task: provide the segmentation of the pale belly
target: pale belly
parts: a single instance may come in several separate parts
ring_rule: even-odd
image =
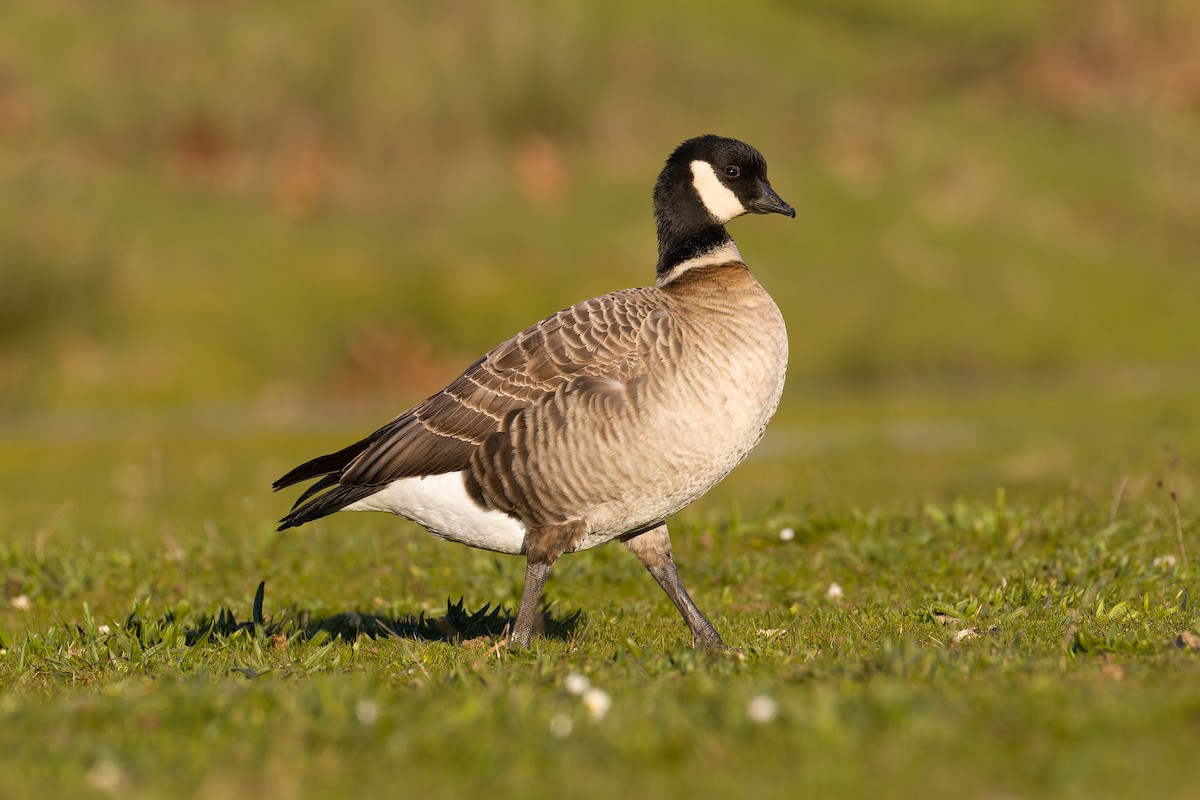
[[[591,532],[577,549],[593,547],[631,530],[637,530],[662,521],[699,499],[739,464],[759,441],[777,405],[778,394],[772,390],[772,396],[754,404],[738,403],[724,410],[719,425],[705,424],[707,417],[684,415],[665,423],[666,431],[645,439],[656,442],[654,448],[634,448],[616,459],[624,464],[629,480],[622,485],[611,487],[611,498],[595,504],[585,515]]]

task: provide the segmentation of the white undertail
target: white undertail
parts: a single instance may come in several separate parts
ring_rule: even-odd
[[[451,472],[434,475],[404,478],[391,482],[379,491],[342,509],[356,511],[384,511],[396,514],[419,524],[441,538],[479,548],[516,555],[523,551],[526,528],[519,520],[501,512],[482,508],[466,491],[463,472]]]

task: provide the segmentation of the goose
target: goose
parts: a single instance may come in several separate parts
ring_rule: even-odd
[[[386,511],[417,523],[441,539],[527,558],[520,607],[508,635],[509,645],[529,648],[546,582],[558,557],[619,539],[644,565],[677,608],[692,635],[693,647],[723,651],[723,639],[686,592],[675,564],[665,521],[703,495],[742,461],[761,438],[783,391],[788,351],[785,323],[777,305],[752,275],[724,225],[743,214],[796,213],[769,185],[764,157],[745,142],[709,134],[682,142],[667,159],[652,192],[659,247],[655,286],[618,290],[559,311],[493,348],[446,387],[350,446],[299,465],[274,483],[275,490],[314,479],[279,524],[280,531],[341,511]]]

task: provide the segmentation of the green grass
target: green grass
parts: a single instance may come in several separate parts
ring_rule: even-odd
[[[0,176],[0,261],[10,282],[0,300],[0,404],[17,410],[242,402],[275,385],[312,398],[347,374],[356,343],[378,328],[421,348],[450,373],[511,332],[582,297],[650,281],[655,252],[648,194],[666,152],[685,137],[709,130],[742,136],[766,153],[778,191],[800,210],[797,221],[752,219],[734,223],[739,243],[791,320],[793,378],[845,383],[1046,373],[1077,366],[1194,364],[1192,310],[1200,285],[1195,263],[1200,150],[1187,35],[1200,31],[1200,17],[1182,0],[1127,4],[1105,0],[1095,15],[1066,0],[962,11],[937,0],[923,0],[898,11],[882,0],[807,4],[663,4],[601,13],[530,1],[499,12],[407,9],[379,0],[340,4],[259,3],[250,9],[126,2],[100,8],[17,3],[0,34]],[[355,385],[361,394],[396,388],[377,375]]]
[[[905,514],[807,514],[676,526],[676,552],[697,600],[740,654],[712,657],[686,648],[684,628],[666,599],[628,554],[613,546],[562,561],[549,589],[551,632],[528,652],[511,652],[468,626],[426,626],[426,638],[332,638],[316,629],[351,612],[382,620],[445,615],[444,598],[463,596],[468,609],[517,598],[520,561],[445,545],[417,531],[368,522],[286,536],[244,527],[187,548],[8,548],[0,552],[7,585],[33,607],[0,611],[6,647],[0,659],[0,749],[9,796],[107,793],[122,796],[320,797],[373,793],[449,797],[486,790],[497,794],[612,796],[634,779],[648,795],[716,797],[735,791],[782,797],[811,792],[860,797],[886,786],[889,796],[1188,796],[1200,769],[1192,755],[1200,742],[1200,654],[1183,642],[1200,633],[1194,560],[1200,551],[1197,519],[1186,511],[1178,530],[1170,503],[1143,503],[1109,512],[1068,496],[1038,512],[998,498],[991,504],[957,504]],[[566,687],[572,673],[583,675],[613,701],[600,719]],[[267,581],[262,625],[232,625],[222,609],[247,624],[258,580]],[[747,709],[760,694],[770,698],[771,719],[756,722]]]
[[[1001,5],[847,0],[611,4],[326,2],[7,4],[0,38],[0,793],[7,797],[648,796],[1193,797],[1200,777],[1200,655],[1193,649],[1200,556],[1200,394],[1196,310],[1200,305],[1200,87],[1194,67],[1200,15],[1187,0],[1022,0]],[[438,543],[408,524],[379,515],[342,515],[282,536],[272,526],[291,500],[266,488],[299,460],[344,444],[428,393],[510,333],[581,298],[652,280],[651,184],[670,147],[705,130],[738,136],[760,147],[797,220],[739,219],[731,232],[788,319],[792,361],[781,411],[751,459],[671,525],[685,582],[741,656],[710,658],[691,652],[672,606],[628,554],[613,546],[562,560],[548,588],[552,634],[526,653],[495,648],[496,625],[457,636],[446,602],[513,609],[519,597],[522,561]],[[424,614],[426,637],[330,639],[319,630],[404,625]],[[602,720],[565,687],[580,673],[613,700]],[[258,582],[266,581],[263,619],[251,612]]]

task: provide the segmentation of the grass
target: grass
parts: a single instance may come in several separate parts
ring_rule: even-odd
[[[379,393],[383,379],[346,381],[357,343],[381,327],[454,373],[505,334],[583,297],[648,281],[654,257],[648,190],[667,150],[685,137],[709,129],[742,136],[767,153],[775,186],[800,212],[797,222],[743,220],[734,233],[793,322],[792,377],[838,383],[1037,374],[1081,364],[1191,364],[1191,300],[1200,290],[1194,261],[1199,155],[1190,49],[1175,46],[1200,20],[1185,2],[1158,0],[1133,7],[1107,0],[1095,15],[1067,0],[964,11],[930,0],[896,11],[880,0],[785,6],[625,8],[607,15],[529,1],[496,12],[405,9],[377,0],[357,0],[351,12],[326,4],[261,3],[248,10],[125,1],[109,8],[18,3],[0,38],[0,175],[0,249],[12,287],[0,301],[0,403],[17,410],[244,402],[273,385],[313,398],[329,383]]]
[[[890,796],[1142,796],[1185,797],[1200,773],[1191,754],[1200,741],[1200,618],[1195,610],[1197,519],[1186,512],[1177,531],[1169,504],[1140,503],[1110,512],[1070,496],[1037,511],[1000,498],[989,504],[962,503],[905,514],[794,515],[676,526],[676,550],[694,594],[740,654],[712,657],[690,650],[675,612],[629,555],[614,547],[563,560],[551,584],[550,633],[527,652],[510,652],[489,632],[446,613],[440,597],[464,595],[467,608],[517,599],[520,561],[449,546],[408,528],[356,523],[294,537],[247,529],[181,550],[73,547],[55,554],[19,547],[0,552],[9,587],[32,606],[0,612],[6,647],[0,659],[0,742],[9,796],[53,795],[317,797],[364,793],[446,796],[485,790],[502,794],[612,796],[635,775],[644,792],[667,796],[718,796],[737,790],[782,797],[801,791],[860,797],[886,786]],[[422,612],[441,620],[403,638],[354,636],[348,614],[393,625]],[[612,700],[604,715],[568,689],[580,674]],[[259,626],[251,611],[254,583],[268,583]]]
[[[1184,0],[1030,0],[978,7],[935,0],[618,4],[600,11],[530,0],[492,9],[470,3],[407,8],[388,1],[165,4],[126,0],[104,4],[12,2],[0,30],[0,730],[0,772],[5,797],[496,796],[734,796],[1193,797],[1198,778],[1200,375],[1195,354],[1200,143],[1196,7]],[[727,481],[671,523],[686,584],[740,655],[710,658],[690,651],[674,609],[631,558],[614,546],[563,560],[548,586],[550,634],[525,653],[495,647],[504,616],[465,620],[466,611],[516,607],[522,562],[437,542],[408,524],[378,515],[342,515],[282,536],[272,530],[289,501],[265,488],[299,460],[344,444],[434,389],[507,334],[582,297],[649,281],[654,254],[648,190],[670,146],[708,130],[743,137],[767,154],[773,185],[800,211],[797,221],[739,220],[732,232],[788,318],[792,361],[783,405],[760,448]],[[583,698],[577,675],[605,694]]]

